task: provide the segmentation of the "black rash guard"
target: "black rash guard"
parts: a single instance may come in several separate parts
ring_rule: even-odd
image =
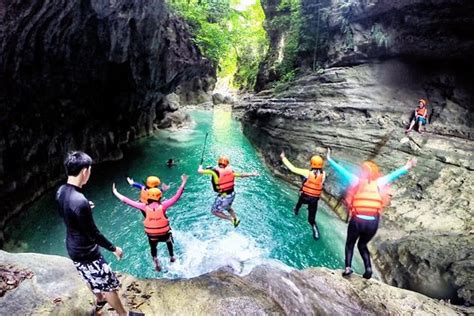
[[[59,214],[63,217],[67,230],[66,245],[69,256],[73,261],[80,262],[84,262],[93,261],[99,259],[101,255],[99,248],[100,246],[110,251],[115,251],[116,247],[104,236],[100,232],[94,222],[89,202],[81,192],[80,188],[70,184],[65,184],[60,187],[56,194],[56,199],[59,205]]]

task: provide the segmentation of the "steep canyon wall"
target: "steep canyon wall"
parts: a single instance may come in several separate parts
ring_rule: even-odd
[[[366,159],[375,159],[385,174],[402,165],[412,156],[418,157],[419,164],[411,173],[398,181],[392,188],[392,203],[384,212],[381,227],[372,247],[383,280],[397,286],[416,290],[433,297],[451,299],[458,303],[472,304],[474,260],[473,210],[472,199],[474,192],[473,155],[474,151],[473,132],[474,80],[470,77],[474,70],[474,3],[467,1],[319,1],[324,18],[320,23],[321,40],[317,49],[318,69],[310,69],[313,64],[311,50],[300,51],[297,63],[299,77],[277,89],[270,89],[273,79],[265,74],[270,73],[266,64],[262,65],[261,77],[263,90],[253,97],[248,97],[235,107],[242,117],[245,133],[261,151],[266,160],[278,174],[299,185],[299,179],[290,176],[280,162],[279,153],[285,148],[288,157],[298,165],[306,166],[311,155],[318,153],[324,156],[326,147],[332,147],[335,160],[354,166]],[[430,123],[425,134],[412,133],[406,136],[404,132],[419,98],[427,98],[429,102]],[[332,170],[327,168],[330,175],[326,187],[326,200],[332,197],[332,205],[337,203],[343,193],[339,180]],[[314,27],[315,9],[318,1],[302,1],[301,13]],[[299,40],[314,36],[316,29],[303,25],[302,32],[314,31]]]
[[[143,1],[122,0],[116,1],[76,1],[56,0],[34,1],[2,1],[0,3],[1,35],[0,60],[0,197],[2,201],[0,208],[0,233],[9,219],[16,214],[28,203],[38,197],[64,177],[62,163],[65,153],[70,150],[83,150],[89,153],[96,162],[121,158],[120,145],[153,132],[156,124],[164,117],[166,111],[175,111],[162,102],[163,96],[172,92],[178,85],[204,78],[215,78],[215,71],[192,42],[187,25],[168,11],[162,0]]]

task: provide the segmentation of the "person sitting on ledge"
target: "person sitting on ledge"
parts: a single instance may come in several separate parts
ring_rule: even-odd
[[[418,123],[417,128],[418,132],[421,133],[426,130],[427,118],[428,117],[427,102],[425,99],[421,99],[420,98],[418,107],[415,109],[414,114],[409,127],[406,131],[406,133],[408,133],[412,130],[416,123],[417,125]],[[426,126],[423,129],[422,131],[422,126]]]

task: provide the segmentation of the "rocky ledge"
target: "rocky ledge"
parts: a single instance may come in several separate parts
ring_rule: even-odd
[[[375,280],[366,280],[356,276],[346,279],[337,272],[322,268],[313,268],[300,271],[264,266],[258,266],[248,275],[241,277],[223,269],[191,279],[170,280],[150,279],[142,280],[122,273],[120,277],[122,283],[121,296],[128,309],[151,315],[160,314],[169,315],[173,314],[244,315],[287,315],[291,314],[310,315],[397,315],[406,314],[429,315],[457,315],[474,311],[467,309],[454,309],[451,305],[431,299],[420,294],[386,285]],[[93,296],[80,278],[70,260],[62,257],[36,254],[11,254],[0,250],[0,260],[2,264],[30,270],[35,275],[30,279],[23,280],[17,288],[9,291],[0,299],[0,304],[3,314],[61,314],[88,315],[93,307]]]

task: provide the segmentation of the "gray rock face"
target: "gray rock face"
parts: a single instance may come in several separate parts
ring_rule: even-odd
[[[470,248],[454,248],[446,235],[462,235],[463,243],[473,244],[472,228],[474,215],[471,202],[474,191],[473,159],[474,149],[472,122],[473,114],[471,81],[464,80],[466,73],[459,69],[445,69],[441,67],[436,70],[429,66],[392,60],[381,63],[365,64],[353,67],[332,67],[320,73],[299,78],[281,93],[263,92],[256,96],[246,98],[236,107],[242,118],[245,133],[260,151],[277,175],[281,175],[296,185],[300,184],[298,177],[289,174],[280,161],[279,154],[283,148],[290,160],[302,167],[307,166],[313,154],[325,155],[327,146],[333,148],[333,158],[349,166],[356,166],[365,159],[373,159],[385,174],[401,166],[412,156],[418,157],[418,166],[392,186],[392,204],[385,209],[378,237],[371,244],[383,278],[387,283],[419,291],[426,294],[472,305],[472,282],[464,276],[472,273],[473,265],[471,257],[465,255]],[[421,135],[415,132],[405,136],[404,130],[420,96],[427,97],[432,122],[427,126],[428,133]],[[330,206],[335,206],[344,193],[339,180],[330,168],[326,168],[329,174],[326,189]],[[425,259],[434,271],[450,271],[430,274],[430,282],[424,282],[422,275]],[[420,238],[420,246],[411,248],[403,238],[410,233],[410,245]],[[433,284],[446,284],[443,291],[433,293]],[[410,260],[399,260],[398,250],[405,252],[405,258],[421,258]],[[419,250],[425,248],[433,250],[428,258]]]
[[[11,254],[0,250],[0,265],[6,265],[11,264],[23,269],[27,268],[34,273],[33,278],[25,280],[15,289],[7,292],[3,297],[0,297],[0,306],[2,314],[15,315],[48,315],[52,314],[73,315],[88,315],[92,309],[94,301],[94,297],[92,293],[85,285],[71,261],[62,257],[37,254]],[[56,304],[52,302],[58,298],[62,300]]]
[[[121,275],[121,297],[127,309],[141,312],[147,315],[165,314],[234,315],[290,315],[294,314],[309,315],[395,315],[406,314],[429,315],[453,315],[460,314],[449,305],[443,304],[419,294],[389,286],[373,280],[368,281],[356,276],[346,279],[337,272],[322,268],[307,269],[302,271],[293,271],[267,266],[258,266],[248,276],[240,277],[223,269],[191,279],[173,280],[148,279],[140,280],[128,275]],[[35,273],[33,279],[23,281],[19,287],[0,298],[0,306],[5,314],[62,314],[87,315],[92,305],[92,295],[79,277],[71,261],[62,257],[33,254],[11,254],[0,251],[1,263],[27,267]],[[54,305],[51,300],[61,297],[61,303]],[[466,308],[463,312],[473,312]]]
[[[387,59],[398,58],[420,62],[434,61],[442,65],[448,60],[453,61],[458,60],[472,64],[471,58],[474,54],[474,2],[467,0],[438,0],[434,1],[414,0],[369,0],[363,1],[331,0],[301,0],[301,28],[299,33],[296,65],[303,73],[308,69],[315,69],[317,65],[324,66],[346,66],[367,63],[377,59]],[[287,28],[276,27],[278,20],[287,19],[291,12],[279,10],[284,1],[280,0],[268,0],[261,3],[266,16],[265,27],[269,35],[270,49],[260,67],[257,79],[256,91],[267,89],[273,81],[280,80],[280,74],[274,72],[281,57],[282,47],[288,40]]]
[[[212,96],[212,100],[215,106],[216,105],[224,103],[225,97],[225,96],[220,93],[214,93]]]
[[[350,65],[364,63],[375,58],[392,58],[398,56],[430,60],[467,59],[474,54],[474,35],[472,27],[474,23],[474,2],[467,0],[441,0],[428,2],[421,0],[402,0],[398,1],[384,0],[370,0],[368,1],[352,1],[348,4],[341,1],[333,1],[329,8],[328,27],[330,43],[327,55],[329,65]]]
[[[196,77],[213,77],[215,72],[208,61],[202,58],[197,48],[192,42],[186,25],[179,19],[169,13],[162,0],[140,1],[123,0],[115,1],[76,1],[55,0],[51,1],[15,1],[1,2],[0,11],[1,26],[0,33],[0,102],[1,106],[0,125],[0,198],[5,202],[0,205],[0,233],[8,219],[63,177],[62,161],[66,152],[73,149],[86,151],[98,162],[122,157],[120,145],[136,138],[153,132],[154,124],[165,117],[165,111],[171,110],[169,104],[165,107],[161,101],[163,96],[169,94],[181,83],[190,82]]]
[[[216,81],[215,77],[196,77],[189,81],[181,83],[176,89],[176,93],[180,99],[180,104],[184,106],[194,105],[198,105],[212,101],[212,97],[211,93],[215,86]]]
[[[390,280],[394,285],[420,292],[435,298],[454,298],[459,297],[463,300],[452,299],[452,303],[462,303],[473,304],[474,281],[472,277],[474,273],[474,238],[472,234],[467,236],[450,234],[443,235],[417,235],[404,237],[397,240],[381,242],[377,252],[378,256],[377,261],[382,263],[380,267],[385,279]]]

